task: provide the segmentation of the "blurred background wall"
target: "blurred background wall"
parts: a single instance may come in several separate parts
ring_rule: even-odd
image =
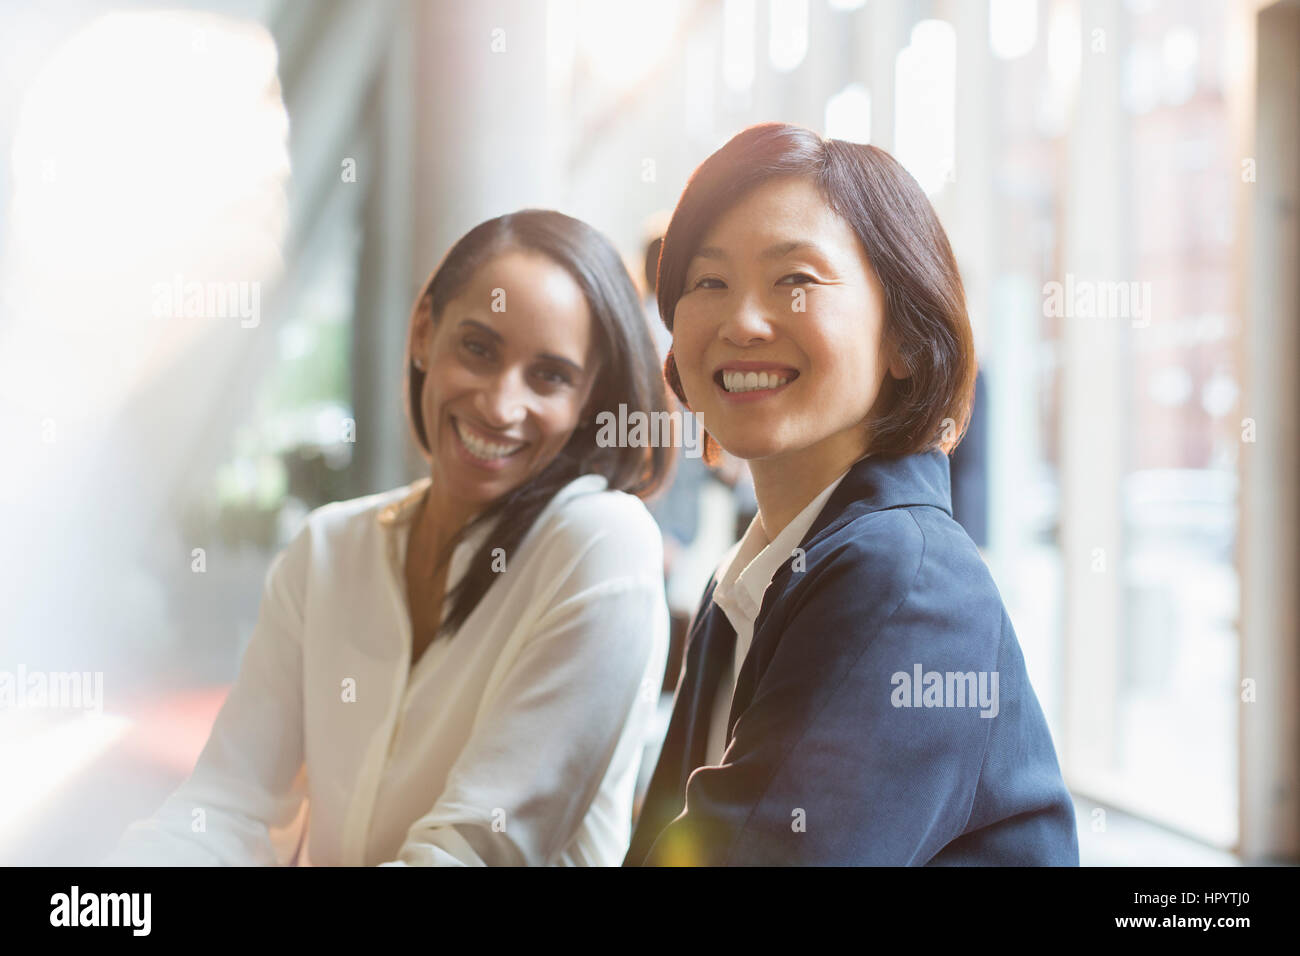
[[[0,670],[102,673],[102,715],[16,705],[0,711],[0,863],[91,863],[189,772],[251,633],[265,568],[312,507],[405,484],[423,472],[401,403],[402,354],[412,298],[450,244],[478,221],[522,207],[553,207],[593,223],[622,249],[635,277],[693,167],[745,125],[775,119],[891,150],[927,190],[949,233],[964,279],[982,367],[976,425],[954,461],[958,515],[980,546],[1006,600],[1078,806],[1084,863],[1221,863],[1300,859],[1296,478],[1300,160],[1300,3],[1259,0],[493,0],[453,2],[235,0],[168,4],[69,2],[0,8],[0,408],[6,468],[0,469]],[[743,464],[730,461],[716,474],[684,462],[674,493],[654,505],[671,547],[668,587],[680,635],[713,565],[753,513]],[[647,288],[647,318],[663,333]]]

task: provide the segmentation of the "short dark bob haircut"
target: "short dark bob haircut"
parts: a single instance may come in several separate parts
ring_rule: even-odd
[[[939,448],[949,454],[963,436],[970,419],[976,372],[973,338],[959,272],[946,235],[926,195],[913,178],[891,155],[876,147],[823,138],[803,127],[769,122],[744,129],[704,161],[689,178],[666,232],[658,267],[658,305],[663,322],[671,332],[676,306],[682,295],[688,266],[712,225],[759,184],[781,177],[806,177],[816,185],[831,209],[854,230],[881,284],[885,298],[884,339],[896,351],[908,371],[902,380],[886,374],[880,394],[863,423],[870,431],[868,454],[892,458]],[[675,396],[688,405],[671,350],[664,364],[664,375]],[[705,461],[716,461],[716,440],[706,436]]]
[[[436,328],[449,302],[462,291],[479,268],[498,255],[515,250],[539,253],[566,271],[582,290],[591,313],[600,369],[589,400],[590,416],[580,424],[554,460],[529,480],[491,503],[456,535],[439,558],[439,565],[449,559],[456,544],[481,524],[496,520],[493,532],[482,542],[461,580],[447,595],[451,609],[437,636],[455,632],[499,576],[491,569],[493,549],[500,548],[511,555],[556,491],[579,476],[594,473],[604,475],[609,490],[623,491],[645,499],[653,496],[671,473],[670,450],[662,445],[602,447],[597,441],[596,414],[626,405],[629,411],[650,416],[667,411],[668,398],[655,345],[634,284],[616,248],[598,231],[580,220],[552,210],[526,209],[479,223],[452,246],[419,293],[408,322],[405,364],[405,405],[411,428],[426,458],[432,458],[421,403],[426,374],[414,365],[413,336],[417,320],[426,315]]]

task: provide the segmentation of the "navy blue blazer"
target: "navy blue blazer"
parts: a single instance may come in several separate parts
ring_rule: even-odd
[[[891,459],[868,457],[856,462],[766,590],[731,701],[726,751],[721,766],[704,766],[711,710],[725,662],[734,653],[735,631],[712,597],[716,576],[710,581],[690,630],[672,717],[624,865],[1079,865],[1075,815],[1039,703],[1029,682],[1019,643],[992,578],[972,541],[951,516],[948,457],[937,451]]]

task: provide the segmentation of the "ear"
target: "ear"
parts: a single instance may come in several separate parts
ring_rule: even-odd
[[[894,378],[900,380],[909,377],[908,369],[900,357],[893,353],[889,360],[888,369],[889,375]]]
[[[909,377],[909,371],[899,352],[890,337],[886,336],[882,344],[882,356],[886,361],[887,372],[890,377],[900,380]]]
[[[882,329],[880,343],[880,356],[885,359],[887,374],[891,377],[899,380],[908,378],[910,374],[906,364],[902,359],[900,353],[890,329],[887,325]]]
[[[432,341],[433,332],[432,317],[430,313],[430,305],[427,297],[422,297],[415,307],[412,314],[410,336],[412,359],[427,359]]]

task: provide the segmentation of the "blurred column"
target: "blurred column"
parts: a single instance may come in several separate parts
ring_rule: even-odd
[[[414,11],[404,5],[396,15],[385,62],[375,79],[356,149],[358,181],[366,191],[362,207],[361,234],[356,285],[351,358],[353,413],[356,423],[354,455],[348,471],[353,495],[369,494],[407,483],[423,471],[413,466],[416,459],[403,404],[403,356],[415,274],[411,254],[414,238],[411,196],[418,180],[412,133],[416,107],[413,84],[415,50],[411,33]]]
[[[868,52],[861,74],[871,94],[871,144],[892,153],[894,149],[895,86],[895,67],[898,52],[907,45],[913,20],[904,14],[905,5],[897,2],[872,2],[856,18],[859,47]]]
[[[943,14],[954,26],[956,37],[955,164],[953,180],[945,185],[936,204],[955,251],[965,290],[980,362],[985,358],[987,310],[994,257],[994,178],[992,157],[997,119],[992,104],[992,57],[989,44],[989,20],[987,3],[948,3],[944,5]]]
[[[1122,480],[1124,469],[1123,427],[1128,403],[1123,354],[1126,318],[1071,317],[1069,290],[1062,325],[1063,356],[1062,435],[1062,554],[1065,586],[1066,688],[1065,762],[1076,769],[1106,770],[1114,766],[1118,729],[1116,708],[1122,616]],[[1120,103],[1123,16],[1119,0],[1099,0],[1086,4],[1083,20],[1077,0],[1056,0],[1049,22],[1068,40],[1056,40],[1050,68],[1074,74],[1074,108],[1065,148],[1067,194],[1063,198],[1061,257],[1055,279],[1070,289],[1069,281],[1129,281],[1125,205],[1128,176],[1123,113]],[[1086,42],[1096,28],[1105,31],[1107,53],[1091,54]]]
[[[1241,677],[1254,683],[1250,697],[1243,685],[1240,709],[1240,852],[1245,861],[1300,860],[1300,630],[1300,606],[1295,583],[1300,580],[1300,455],[1295,438],[1300,432],[1300,282],[1294,268],[1300,257],[1300,86],[1300,6],[1277,3],[1258,11],[1242,10],[1244,46],[1257,37],[1256,135],[1242,153],[1257,163],[1254,178],[1243,183],[1251,225],[1239,260],[1246,301],[1246,334],[1242,336],[1244,377],[1239,546],[1241,594]]]
[[[410,432],[405,410],[403,359],[410,311],[420,285],[456,239],[482,220],[524,207],[553,205],[554,151],[547,124],[547,4],[523,0],[465,3],[440,0],[408,4],[394,39],[394,48],[370,115],[376,177],[369,185],[357,297],[353,377],[357,440],[353,470],[357,495],[396,486],[428,472]]]
[[[413,251],[418,278],[422,280],[456,239],[484,219],[530,206],[552,204],[556,147],[547,124],[547,4],[525,0],[497,0],[493,2],[416,4],[416,188],[413,196],[414,228]]]

